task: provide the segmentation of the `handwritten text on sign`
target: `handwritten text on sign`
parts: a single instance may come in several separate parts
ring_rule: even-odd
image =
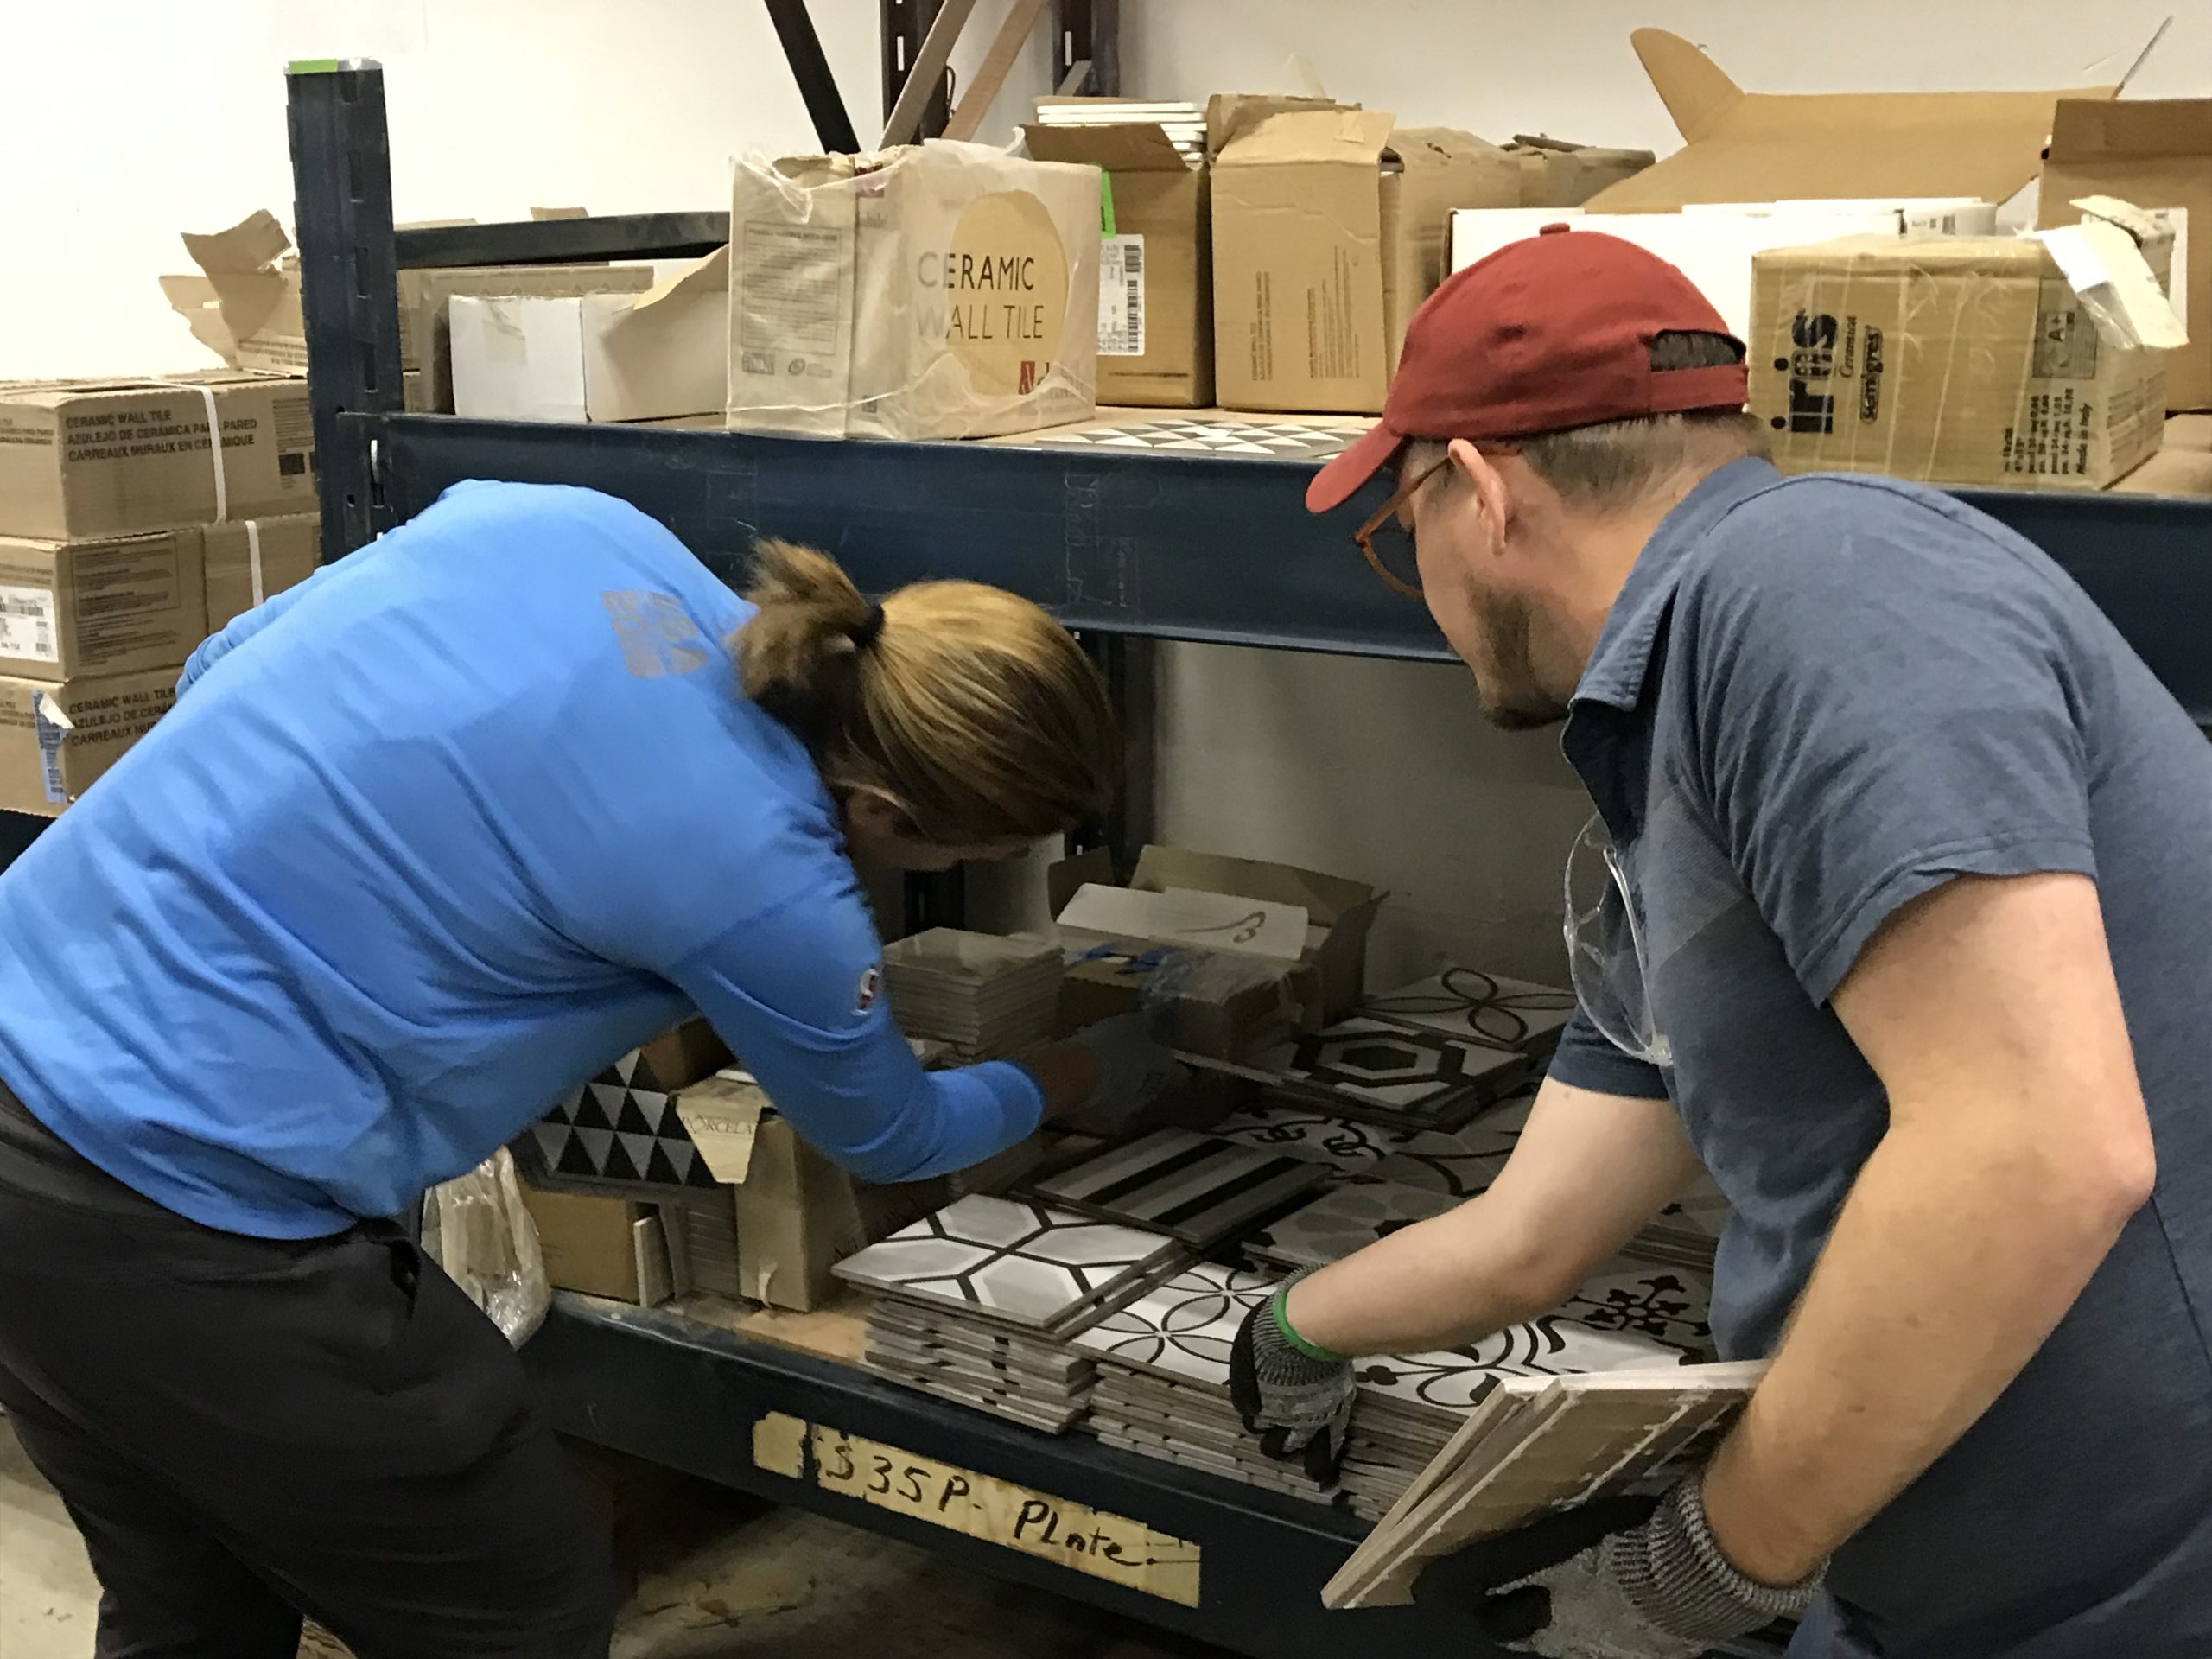
[[[868,1503],[1187,1606],[1199,1605],[1200,1546],[1154,1531],[1142,1523],[830,1427],[772,1413],[753,1426],[753,1459],[758,1467]]]

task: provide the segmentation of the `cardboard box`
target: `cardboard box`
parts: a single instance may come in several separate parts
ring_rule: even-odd
[[[2113,493],[2212,499],[2212,416],[2172,416],[2167,422],[2163,448],[2113,486]]]
[[[289,238],[273,215],[262,209],[225,232],[182,237],[200,273],[162,276],[162,291],[200,340],[234,368],[267,373],[305,375],[306,353],[298,266]],[[650,265],[490,266],[402,270],[397,274],[402,363],[408,409],[431,412],[453,412],[447,305],[454,296],[499,294],[556,296],[645,290],[653,282]]]
[[[2060,99],[2109,99],[2117,88],[2108,86],[2041,92],[1780,94],[1746,93],[1694,44],[1662,29],[1634,30],[1630,41],[1685,142],[1682,149],[1593,196],[1586,204],[1594,211],[1620,213],[1674,209],[1693,202],[1770,201],[1808,198],[1894,198],[1958,196],[2001,204],[2036,177]]]
[[[49,383],[0,389],[0,533],[53,540],[76,540],[163,530],[216,520],[296,512],[315,505],[313,437],[305,382],[217,371],[180,375],[172,378]],[[219,462],[211,453],[209,399],[222,433]],[[222,470],[223,511],[218,514],[217,464]]]
[[[205,632],[219,632],[238,616],[313,575],[320,560],[321,540],[319,514],[308,513],[200,526],[195,531],[205,580]]]
[[[1592,215],[1573,208],[1465,209],[1452,214],[1452,270],[1458,270],[1555,222],[1620,237],[1653,252],[1683,271],[1719,312],[1732,334],[1746,340],[1751,325],[1753,258],[1765,250],[1862,234],[1900,234],[1904,216],[1894,208],[1833,212],[1812,207],[1800,211],[1749,210]]]
[[[1095,410],[1101,191],[1096,168],[1017,158],[985,146],[936,141],[877,154],[741,162],[734,172],[729,272],[728,424],[741,429],[905,439],[956,438],[1021,431],[1084,419]]]
[[[68,543],[0,537],[0,673],[56,682],[97,675],[180,667],[206,633],[206,607],[197,531],[188,530]]]
[[[524,1183],[521,1187],[523,1200],[535,1224],[548,1281],[550,1287],[652,1307],[677,1293],[665,1225],[654,1205],[616,1197],[599,1197],[540,1190]]]
[[[2073,278],[2051,245],[2034,238],[1854,238],[1759,255],[1750,353],[1751,410],[1767,421],[1776,461],[1787,470],[1868,471],[1951,484],[2101,488],[2149,458],[2159,447],[2164,419],[2164,352],[2138,348],[2096,315],[2116,301],[2109,286],[2083,301],[2079,250],[2064,251]],[[2091,221],[2052,235],[2094,239],[2093,252],[2111,270],[2126,271],[2160,305],[2154,272],[2127,234],[2109,223]]]
[[[1267,906],[1294,906],[1306,913],[1306,935],[1294,959],[1286,962],[1287,982],[1305,1024],[1313,1028],[1351,1013],[1363,996],[1367,936],[1383,895],[1367,883],[1271,861],[1249,860],[1157,845],[1144,848],[1126,887],[1136,893],[1166,894],[1176,891],[1233,895]],[[1101,850],[1062,861],[1048,872],[1048,893],[1055,917],[1063,916],[1083,887],[1112,881],[1111,859]],[[1196,934],[1165,939],[1147,937],[1145,943],[1202,950],[1218,949],[1218,945]],[[1128,978],[1120,967],[1086,974],[1071,962],[1069,977],[1096,983],[1104,977]]]
[[[1208,175],[1203,165],[1193,166],[1158,124],[1086,127],[1033,125],[1025,129],[1029,153],[1039,160],[1096,166],[1105,177],[1113,221],[1102,238],[1096,398],[1100,404],[1120,406],[1205,407],[1213,397],[1211,232]]]
[[[467,417],[604,423],[721,414],[727,402],[728,258],[724,249],[692,264],[671,280],[641,295],[598,293],[563,296],[454,295],[448,309],[454,410]]]
[[[2045,226],[2075,223],[2081,214],[2076,200],[2091,194],[2117,197],[2149,211],[2174,210],[2173,296],[2191,343],[2168,358],[2167,405],[2175,411],[2212,409],[2212,99],[2101,101],[2068,99],[2058,103],[2039,201],[2039,223]]]
[[[1281,107],[1280,100],[1217,99],[1209,109],[1210,142],[1218,141],[1212,180],[1216,378],[1218,399],[1232,409],[1379,412],[1409,317],[1444,275],[1447,218],[1455,207],[1517,206],[1522,189],[1521,162],[1471,135],[1442,128],[1400,128],[1391,115],[1339,107]]]
[[[1609,149],[1588,146],[1537,135],[1517,135],[1505,149],[1521,162],[1522,183],[1522,207],[1578,207],[1608,186],[1635,176],[1655,163],[1654,153],[1646,149]]]
[[[174,704],[176,671],[167,668],[58,683],[0,676],[0,809],[54,817],[107,771]]]
[[[827,1303],[839,1288],[830,1269],[844,1257],[941,1207],[951,1198],[949,1186],[943,1179],[887,1186],[874,1186],[857,1180],[801,1138],[787,1122],[770,1110],[760,1117],[748,1173],[736,1188],[739,1279],[745,1296],[776,1307],[805,1313]]]

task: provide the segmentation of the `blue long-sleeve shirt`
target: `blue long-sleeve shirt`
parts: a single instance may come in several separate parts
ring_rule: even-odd
[[[912,1179],[976,1162],[1034,1128],[1043,1103],[1028,1075],[1007,1064],[925,1074],[874,995],[881,951],[827,794],[801,745],[741,695],[729,641],[752,612],[659,524],[622,502],[584,489],[482,483],[458,486],[419,518],[235,622],[187,665],[177,707],[0,877],[0,1079],[74,1149],[135,1190],[201,1224],[257,1236],[308,1237],[398,1210],[427,1185],[473,1167],[575,1083],[697,1006],[805,1137],[865,1179]]]

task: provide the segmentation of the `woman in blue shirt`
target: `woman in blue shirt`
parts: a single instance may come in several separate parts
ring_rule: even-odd
[[[80,1523],[104,1586],[100,1653],[289,1659],[302,1611],[323,1619],[365,1659],[604,1654],[611,1617],[604,1554],[496,1330],[380,1218],[509,1141],[567,1088],[696,1006],[814,1145],[869,1180],[910,1180],[971,1165],[1028,1134],[1046,1112],[1126,1113],[1156,1088],[1166,1058],[1130,1024],[1095,1029],[1031,1062],[923,1072],[877,996],[880,949],[849,857],[916,870],[1008,855],[1094,812],[1109,798],[1119,743],[1097,675],[1066,632],[1027,601],[972,583],[919,583],[872,607],[824,556],[770,542],[741,600],[652,518],[580,488],[460,485],[416,520],[235,622],[187,664],[175,710],[0,878],[0,1403]]]

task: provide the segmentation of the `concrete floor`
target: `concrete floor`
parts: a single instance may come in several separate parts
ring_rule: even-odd
[[[901,1659],[1228,1659],[1217,1650],[1177,1640],[1060,1598],[958,1568],[928,1553],[804,1512],[755,1505],[732,1495],[695,1490],[666,1498],[632,1541],[639,1586],[626,1611],[611,1659],[876,1659],[893,1630]],[[29,1468],[11,1434],[0,1421],[0,1659],[89,1659],[98,1592],[75,1531],[53,1493]],[[314,1642],[302,1649],[318,1659],[343,1651]]]

